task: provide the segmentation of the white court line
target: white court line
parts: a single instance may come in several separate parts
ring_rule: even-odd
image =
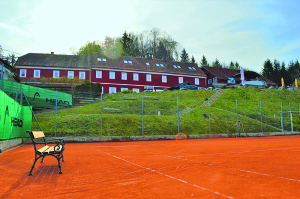
[[[167,177],[178,181],[183,183],[188,184],[200,189],[216,194],[222,196],[226,198],[233,199],[233,197],[232,196],[228,196],[211,190],[194,184],[188,183],[188,182],[178,178],[172,177],[174,176],[167,175],[158,171],[154,170],[150,168],[145,167],[135,163],[129,161],[114,155],[104,152],[100,150],[96,149],[97,151],[101,152],[118,159],[134,165],[135,165],[144,169],[146,169],[156,173]]]
[[[294,149],[300,148],[300,147],[289,147],[291,148],[286,148],[270,149],[260,150],[244,151],[233,152],[223,153],[218,153],[206,154],[194,155],[178,156],[176,157],[188,157],[203,156],[208,156],[219,155],[234,154],[249,153],[254,152],[258,152],[273,151],[285,150]],[[293,150],[296,151],[298,150]]]

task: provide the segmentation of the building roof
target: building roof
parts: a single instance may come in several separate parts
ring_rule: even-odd
[[[126,56],[108,57],[101,55],[93,54],[89,57],[74,55],[45,54],[37,53],[29,53],[18,58],[16,66],[25,66],[48,67],[77,68],[90,69],[90,68],[97,69],[97,68],[101,69],[105,68],[110,69],[115,69],[128,70],[139,71],[154,72],[175,74],[190,75],[201,76],[206,77],[205,73],[196,64],[190,63],[172,62],[168,62],[160,60],[149,60],[145,58],[128,57]],[[124,60],[128,62],[126,64]],[[149,63],[148,65],[145,63]],[[105,59],[105,61],[102,60]],[[159,64],[159,66],[156,65]]]
[[[13,70],[13,67],[6,61],[0,58],[0,63],[3,63],[4,64],[4,68],[5,67],[11,71]]]
[[[215,76],[219,79],[223,79],[227,80],[229,78],[227,77],[241,78],[240,70],[232,69],[221,68],[211,67],[202,67],[206,70]],[[269,84],[275,85],[275,83],[268,79],[253,71],[244,71],[245,78],[248,77],[249,79],[253,79],[256,78],[260,80],[267,80],[265,81]]]

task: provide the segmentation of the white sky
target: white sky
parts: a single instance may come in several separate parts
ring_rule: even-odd
[[[299,59],[300,49],[300,11],[300,1],[280,0],[158,0],[93,0],[78,1],[74,0],[21,0],[7,1],[0,1],[0,43],[6,55],[11,51],[19,53],[18,57],[30,52],[37,53],[47,53],[54,52],[58,54],[71,54],[70,49],[73,45],[77,49],[88,41],[104,41],[105,36],[117,37],[122,35],[124,31],[138,33],[154,28],[158,28],[170,35],[185,48],[189,55],[193,55],[198,63],[204,54],[210,64],[217,58],[222,63],[238,62],[241,66],[260,73],[265,59],[284,61],[287,65],[288,61]]]

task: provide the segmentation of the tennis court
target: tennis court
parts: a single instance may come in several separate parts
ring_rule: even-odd
[[[0,154],[0,198],[299,198],[300,192],[300,174],[299,170],[300,156],[300,136],[280,136],[253,138],[198,139],[192,140],[151,141],[135,142],[72,143],[66,143],[65,160],[62,164],[63,175],[58,174],[59,170],[56,159],[52,157],[46,157],[42,165],[38,161],[31,177],[27,176],[34,159],[33,145],[24,145],[15,149]]]

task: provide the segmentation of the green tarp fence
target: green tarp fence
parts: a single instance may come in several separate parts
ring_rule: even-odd
[[[31,106],[36,107],[55,108],[56,106],[56,91],[54,91],[42,88],[27,85],[21,84],[14,82],[3,80],[2,90],[8,95],[20,103],[21,101],[20,97],[23,89],[23,92],[26,96]],[[57,106],[59,107],[72,105],[72,95],[67,93],[57,92]],[[22,105],[27,106],[28,106],[27,102],[23,96]]]
[[[32,107],[28,106],[23,106],[21,105],[2,91],[0,89],[0,140],[3,139],[7,139],[23,137],[29,137],[29,134],[25,132],[27,131],[25,130],[31,130],[32,118],[32,113],[30,109]]]

